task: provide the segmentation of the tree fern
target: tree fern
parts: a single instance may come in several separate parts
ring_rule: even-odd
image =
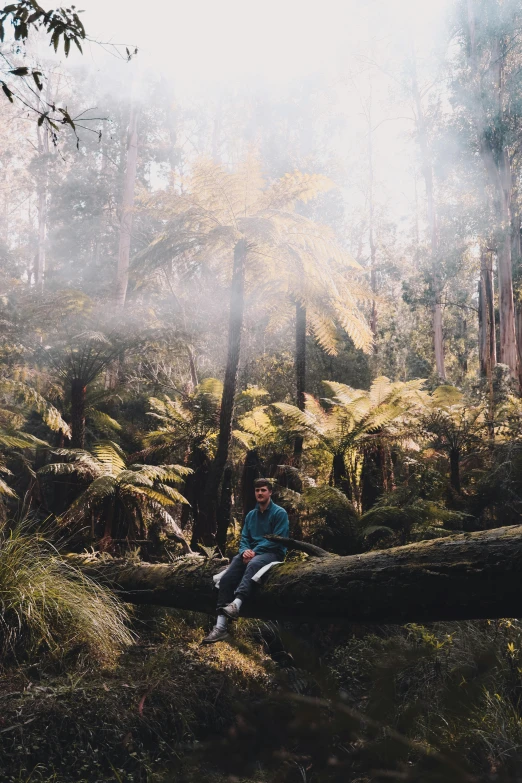
[[[135,537],[138,532],[144,535],[149,524],[155,521],[166,527],[167,531],[179,540],[186,552],[191,551],[181,530],[167,509],[188,502],[183,494],[171,484],[181,485],[192,472],[189,467],[174,465],[157,466],[151,465],[135,465],[127,466],[124,451],[112,441],[104,441],[94,444],[92,453],[81,450],[58,450],[54,452],[57,456],[66,457],[68,461],[46,465],[37,472],[45,482],[46,477],[76,474],[79,479],[90,482],[60,519],[61,524],[76,528],[91,521],[93,513],[104,525],[104,538],[106,542],[117,534],[121,537]],[[144,530],[138,531],[132,528],[136,525],[136,516],[143,522]]]

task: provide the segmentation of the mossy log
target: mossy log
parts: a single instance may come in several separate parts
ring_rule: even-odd
[[[396,623],[510,617],[521,616],[522,574],[522,525],[469,534],[463,534],[359,555],[342,557],[310,550],[311,557],[302,562],[285,563],[270,570],[250,605],[244,607],[247,615],[263,618],[322,621],[340,620],[357,623]],[[110,584],[124,600],[141,604],[153,604],[209,613],[214,613],[217,593],[213,586],[212,576],[223,568],[223,562],[188,556],[168,565],[157,565],[119,560],[94,560],[75,555],[74,560],[92,577]]]

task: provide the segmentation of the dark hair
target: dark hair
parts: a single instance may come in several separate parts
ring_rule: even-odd
[[[259,478],[254,481],[254,487],[255,489],[266,486],[271,492],[273,488],[272,483],[269,479],[263,478]]]

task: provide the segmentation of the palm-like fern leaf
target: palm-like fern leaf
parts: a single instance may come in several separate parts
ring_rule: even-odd
[[[125,456],[122,450],[117,444],[112,441],[102,441],[93,445],[92,449],[93,453],[101,465],[105,473],[109,475],[116,476],[126,468]]]

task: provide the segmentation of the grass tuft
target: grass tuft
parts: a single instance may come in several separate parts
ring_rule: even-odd
[[[39,534],[32,531],[27,522],[22,522],[9,529],[5,526],[0,529],[0,652],[4,661],[12,657],[30,659],[44,651],[57,658],[72,654],[86,654],[102,664],[111,664],[119,651],[130,644],[134,638],[127,627],[128,612],[113,594],[96,584],[72,565],[64,562],[53,545]]]

